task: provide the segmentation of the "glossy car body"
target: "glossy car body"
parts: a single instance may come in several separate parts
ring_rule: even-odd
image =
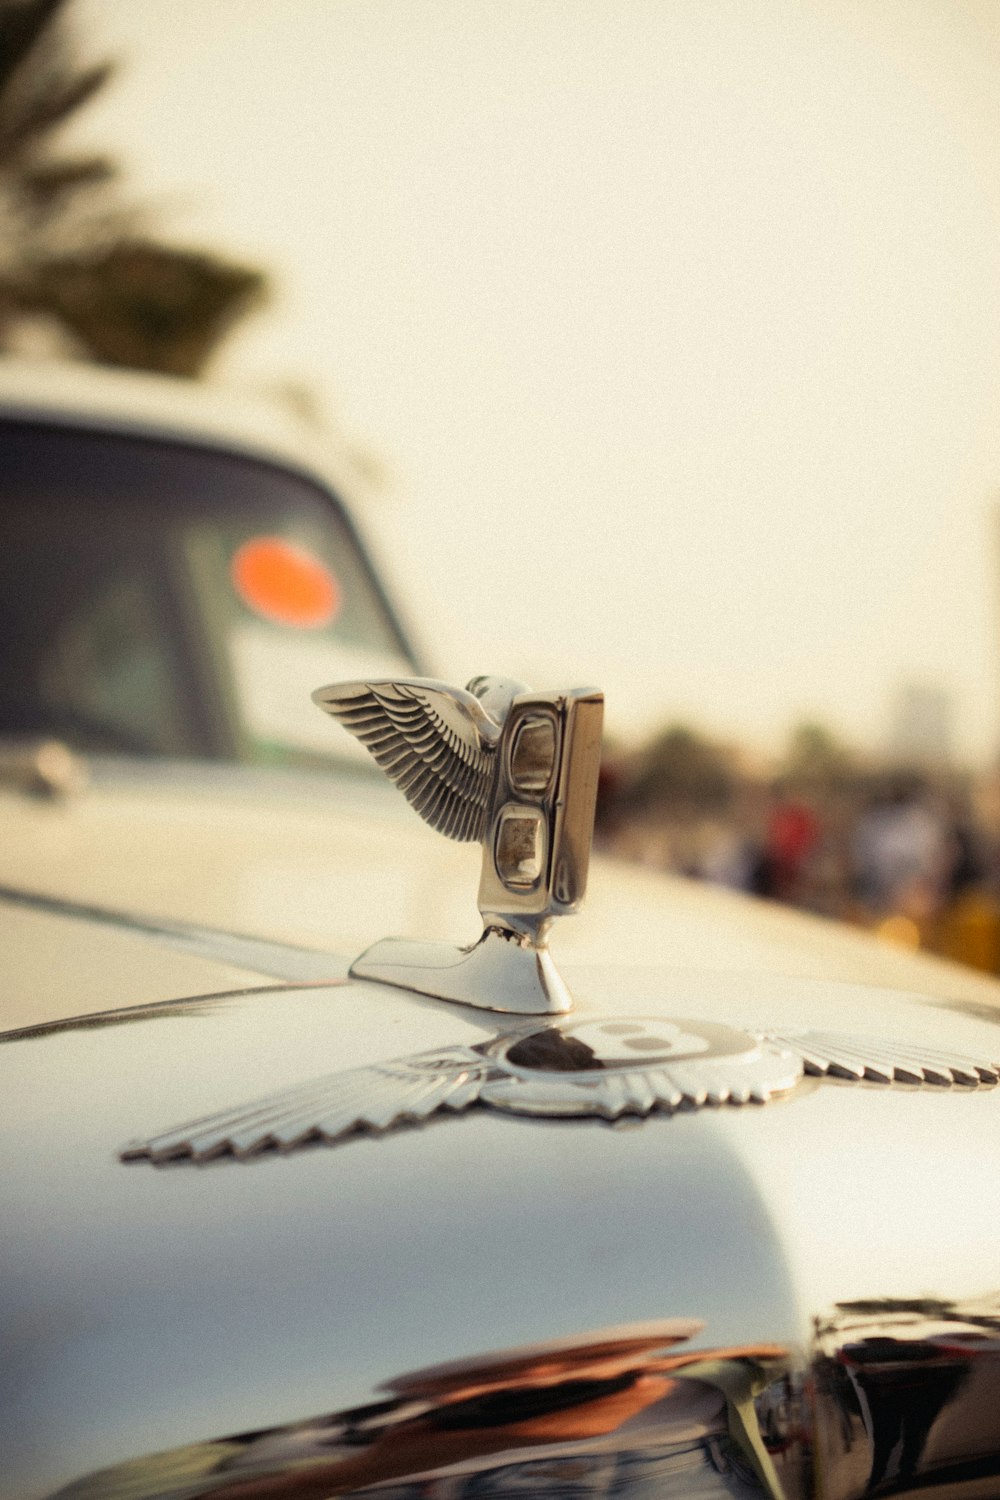
[[[998,1285],[1000,990],[992,981],[822,923],[594,859],[584,913],[557,926],[552,946],[575,999],[572,1015],[557,1022],[442,1003],[348,976],[351,958],[383,935],[474,939],[477,851],[448,844],[420,825],[395,791],[349,767],[274,769],[228,763],[92,754],[89,787],[46,799],[8,777],[0,849],[5,980],[0,1082],[4,1107],[0,1299],[0,1494],[12,1500],[174,1500],[383,1495],[988,1495],[1000,1493]],[[40,376],[29,399],[7,388],[6,409],[37,423],[236,455],[331,483],[291,442],[206,416],[199,403],[129,379],[49,395]],[[768,1103],[722,1103],[723,1034],[851,1039],[861,1064],[795,1078]],[[567,1075],[544,1057],[597,1031],[614,1047],[688,1048],[697,1087],[674,1107],[647,1103],[658,1077],[642,1061]],[[398,1073],[420,1057],[435,1088],[454,1055],[471,1053],[531,1098],[455,1095],[427,1116],[392,1093]],[[225,1134],[237,1153],[130,1152],[130,1144],[176,1129],[185,1143],[230,1108]],[[316,1130],[347,1076],[358,1083],[357,1128]],[[297,1100],[287,1149],[263,1149],[295,1090],[318,1078]],[[587,1104],[560,1115],[567,1086],[591,1088]],[[971,1059],[965,1070],[932,1061],[936,1051]]]

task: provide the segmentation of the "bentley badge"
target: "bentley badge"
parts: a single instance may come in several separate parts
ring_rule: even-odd
[[[565,1013],[572,999],[551,958],[546,941],[553,917],[577,911],[585,893],[597,791],[604,695],[589,688],[538,694],[520,683],[496,677],[476,677],[465,691],[428,679],[384,679],[331,685],[315,691],[313,699],[357,737],[420,815],[439,832],[459,841],[479,841],[483,849],[479,901],[484,931],[469,948],[387,939],[364,952],[351,968],[355,976],[486,1009],[527,1014]]]
[[[530,1023],[509,1023],[515,1028],[477,1046],[450,1046],[325,1075],[128,1144],[118,1153],[123,1161],[205,1161],[221,1155],[243,1158],[320,1143],[332,1144],[481,1109],[544,1118],[595,1118],[610,1121],[713,1107],[762,1105],[792,1092],[806,1076],[857,1085],[963,1091],[994,1088],[1000,1080],[1000,1065],[994,1060],[946,1053],[920,1046],[817,1031],[745,1030],[697,1019],[605,1016],[533,1029]]]

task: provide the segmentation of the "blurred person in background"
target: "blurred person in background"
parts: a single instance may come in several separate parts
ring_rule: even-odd
[[[764,845],[763,866],[757,888],[759,893],[787,903],[800,905],[805,903],[810,862],[818,849],[821,837],[820,821],[814,807],[782,781],[774,783],[772,807],[768,818]]]
[[[915,774],[899,773],[888,778],[856,821],[852,843],[856,893],[865,916],[885,929],[885,935],[917,947],[923,927],[941,911],[944,900],[949,859],[948,827],[930,798],[923,780]]]

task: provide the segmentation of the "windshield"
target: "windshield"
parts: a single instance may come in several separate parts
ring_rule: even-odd
[[[412,657],[345,516],[332,495],[301,476],[250,458],[166,442],[20,423],[0,424],[0,734],[53,734],[79,749],[173,756],[218,756],[249,760],[302,761],[346,750],[308,696],[313,688],[338,679],[413,671]]]

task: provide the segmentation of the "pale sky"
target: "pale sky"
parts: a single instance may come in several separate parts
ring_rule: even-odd
[[[518,675],[539,686],[602,685],[611,729],[634,732],[674,718],[770,747],[801,717],[818,717],[863,745],[884,740],[898,684],[916,680],[951,692],[961,754],[984,759],[1000,740],[1000,0],[82,0],[89,55],[119,55],[122,75],[86,115],[86,140],[121,153],[132,189],[162,205],[162,230],[267,265],[278,281],[272,308],[235,336],[217,370],[231,382],[302,378],[387,462],[393,479],[371,515],[441,675],[459,682],[482,670]]]

